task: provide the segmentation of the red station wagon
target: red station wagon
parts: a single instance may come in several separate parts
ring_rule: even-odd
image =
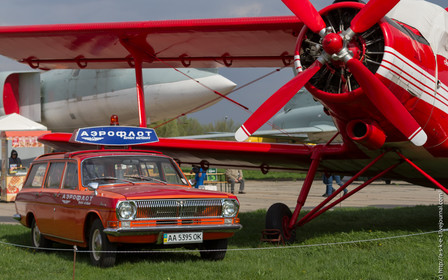
[[[31,230],[32,243],[36,248],[50,247],[53,241],[88,248],[92,265],[107,267],[114,265],[118,248],[125,245],[136,244],[144,245],[149,244],[154,248],[180,246],[199,249],[202,258],[212,260],[220,260],[224,258],[227,247],[227,239],[242,228],[237,217],[239,209],[239,202],[235,196],[227,193],[194,189],[189,183],[173,159],[155,152],[128,150],[91,150],[73,152],[48,154],[36,158],[30,168],[22,190],[17,196],[15,204],[17,213],[14,217]]]

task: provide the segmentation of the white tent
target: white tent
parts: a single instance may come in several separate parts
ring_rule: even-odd
[[[44,126],[27,118],[15,113],[3,116],[0,117],[0,131],[19,131],[40,130],[47,130],[47,127]]]
[[[2,170],[0,179],[1,185],[1,199],[5,201],[13,201],[22,187],[25,178],[26,170],[20,166],[14,166],[12,170],[11,167],[8,163],[10,149],[17,149],[24,165],[26,161],[30,162],[35,157],[42,154],[44,151],[43,145],[37,142],[37,138],[43,134],[49,133],[46,127],[40,124],[18,114],[14,113],[0,117],[1,160],[1,170]]]

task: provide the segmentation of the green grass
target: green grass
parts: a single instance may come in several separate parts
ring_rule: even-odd
[[[261,171],[257,170],[245,170],[243,171],[245,179],[250,180],[257,180],[278,181],[292,181],[304,179],[306,177],[306,173],[293,172],[271,171],[264,175]]]
[[[264,226],[265,210],[240,214],[244,229],[239,232],[230,240],[229,249],[238,249],[229,251],[223,261],[217,262],[202,261],[197,252],[186,252],[147,254],[119,254],[116,267],[102,269],[90,266],[88,255],[79,251],[77,256],[76,271],[76,279],[272,279],[437,279],[439,244],[437,233],[401,238],[358,243],[308,247],[294,247],[312,244],[321,244],[379,238],[438,230],[438,206],[421,206],[412,208],[380,209],[371,208],[361,209],[338,209],[328,212],[297,231],[297,241],[294,246],[278,247],[272,245],[259,243],[260,233]],[[0,244],[0,257],[1,279],[72,279],[73,269],[73,252],[42,252]],[[0,241],[30,246],[30,230],[24,227],[15,225],[0,225]],[[447,238],[444,242],[445,263],[448,256]],[[448,277],[448,267],[445,267],[445,277]],[[58,248],[70,248],[59,245]],[[448,213],[446,206],[443,212]]]

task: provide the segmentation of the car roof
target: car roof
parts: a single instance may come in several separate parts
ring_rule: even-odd
[[[38,157],[33,161],[44,161],[62,159],[78,159],[82,160],[89,157],[106,156],[131,155],[146,155],[159,156],[168,158],[170,157],[166,156],[159,152],[154,151],[140,150],[119,149],[115,150],[106,150],[85,150],[81,151],[61,152],[45,154]]]

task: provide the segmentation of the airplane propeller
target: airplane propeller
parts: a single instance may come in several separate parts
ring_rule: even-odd
[[[311,3],[310,1],[306,0],[281,0],[309,29],[323,37],[320,33],[322,30],[326,28],[326,24],[318,12]]]
[[[366,31],[370,28],[385,16],[400,0],[370,0],[352,20],[350,28],[356,33],[361,33]]]
[[[302,72],[301,72],[277,91],[256,110],[243,125],[239,128],[235,134],[236,141],[244,141],[260,127],[265,123],[283,107],[288,103],[288,102],[319,70],[323,64],[318,58],[309,68]]]
[[[373,105],[403,134],[416,146],[420,146],[426,143],[427,136],[421,127],[404,106],[386,86],[363,64],[351,55],[346,46],[357,33],[363,33],[373,26],[382,18],[397,4],[400,0],[370,0],[352,20],[349,28],[340,34],[331,33],[331,29],[326,27],[325,22],[309,0],[282,0],[287,7],[313,32],[319,34],[323,39],[322,44],[324,52],[310,67],[296,76],[276,92],[258,108],[238,130],[235,134],[236,141],[244,141],[282,108],[319,70],[324,64],[329,62],[333,59],[343,61],[347,67],[352,73]]]
[[[409,112],[391,91],[371,72],[357,59],[352,58],[347,62],[347,66],[353,74],[365,93],[369,99],[386,118],[416,146],[421,146],[425,144],[427,139],[427,135]]]

